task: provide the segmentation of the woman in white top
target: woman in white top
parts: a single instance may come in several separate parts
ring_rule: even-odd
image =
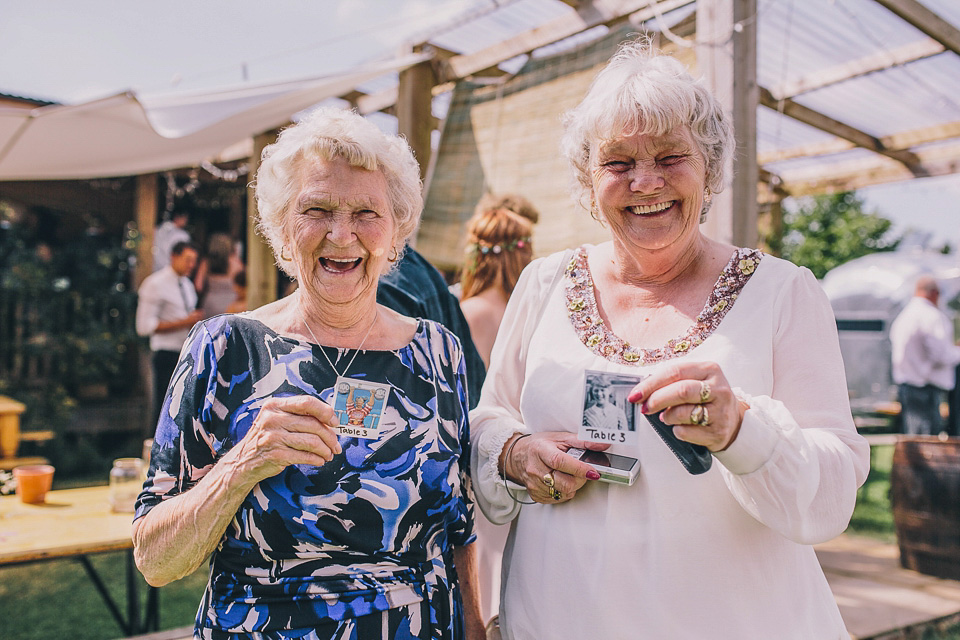
[[[535,207],[523,197],[512,194],[502,195],[487,194],[479,202],[467,226],[466,257],[460,278],[461,294],[461,309],[469,326],[472,339],[486,367],[490,365],[490,354],[509,298],[523,269],[532,259],[532,230],[540,215]],[[508,530],[506,526],[493,524],[483,517],[477,517],[475,522],[477,537],[478,577],[481,611],[484,622],[489,621],[497,614],[499,603],[501,560]]]
[[[717,101],[673,59],[654,55],[643,42],[625,44],[595,80],[583,102],[566,116],[563,150],[571,163],[581,201],[611,231],[612,241],[532,262],[521,276],[503,319],[479,405],[471,414],[474,482],[479,504],[491,520],[512,523],[505,552],[500,621],[504,639],[582,638],[835,640],[849,637],[811,545],[831,539],[845,529],[868,469],[868,446],[852,424],[833,313],[813,274],[780,259],[710,239],[699,231],[712,194],[722,189],[724,162],[735,149],[731,128]],[[571,446],[602,448],[580,433],[586,372],[646,376],[628,395],[636,410],[636,442],[611,445],[609,452],[639,458],[640,475],[632,487],[605,483],[586,465],[565,454]],[[704,446],[713,465],[703,474],[689,474],[643,416],[658,414],[680,440]]]

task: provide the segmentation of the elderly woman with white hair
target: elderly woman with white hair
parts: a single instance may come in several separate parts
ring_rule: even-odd
[[[464,359],[459,341],[437,322],[407,318],[376,303],[377,281],[395,262],[418,223],[422,202],[418,165],[405,142],[351,112],[322,108],[288,129],[266,150],[255,182],[261,229],[282,266],[300,285],[294,294],[248,313],[217,316],[196,326],[183,349],[156,432],[148,478],[137,504],[133,533],[137,564],[150,584],[162,585],[193,572],[211,555],[210,578],[195,622],[197,639],[479,639],[483,633],[474,586],[475,564]]]
[[[494,521],[512,523],[504,559],[499,627],[507,640],[578,638],[839,640],[848,636],[812,546],[844,531],[868,468],[868,447],[852,422],[834,319],[829,303],[811,272],[769,255],[708,238],[700,230],[712,196],[724,186],[724,164],[735,148],[731,128],[717,101],[674,59],[655,55],[643,41],[624,44],[593,83],[583,101],[566,116],[562,148],[571,165],[581,203],[610,231],[611,241],[534,261],[524,271],[506,310],[478,407],[471,413],[474,485],[479,506]],[[582,428],[582,388],[597,374],[637,382],[627,397],[636,412],[636,438]],[[572,447],[599,448],[612,441],[609,452],[639,459],[639,475],[633,485],[600,482],[600,475],[566,452]]]

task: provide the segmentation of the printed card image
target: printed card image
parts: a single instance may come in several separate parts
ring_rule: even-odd
[[[627,401],[627,397],[634,386],[639,383],[643,377],[588,370],[585,373],[583,411],[578,437],[583,440],[616,444],[637,444],[638,438],[636,429],[635,406]]]
[[[334,402],[334,410],[338,420],[338,433],[343,436],[367,439],[380,439],[380,420],[390,392],[390,385],[365,381],[352,378],[338,377],[336,384],[336,394]]]

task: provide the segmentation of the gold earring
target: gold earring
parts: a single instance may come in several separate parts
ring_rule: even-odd
[[[285,251],[287,250],[287,246],[283,245],[281,248],[280,257],[282,261],[292,261],[292,257],[285,255]]]
[[[392,246],[393,256],[389,258],[388,257],[388,261],[392,263],[397,261],[399,257],[399,253],[398,249],[394,246],[393,248]]]

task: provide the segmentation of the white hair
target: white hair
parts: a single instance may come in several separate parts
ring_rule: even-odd
[[[283,130],[275,143],[264,148],[254,186],[258,212],[257,228],[267,240],[276,257],[280,255],[285,241],[283,234],[284,223],[293,199],[301,187],[299,180],[300,165],[306,160],[322,159],[328,161],[341,158],[353,166],[372,171],[381,171],[385,178],[396,229],[393,246],[399,255],[419,223],[423,200],[419,166],[409,146],[403,138],[385,133],[356,112],[324,106],[315,110],[298,123]],[[278,260],[278,264],[289,273],[285,260]]]
[[[717,193],[723,190],[725,162],[733,152],[735,145],[732,126],[718,102],[698,80],[693,79],[682,64],[669,56],[656,54],[646,37],[622,44],[606,66],[593,81],[586,95],[578,106],[564,114],[563,121],[565,130],[561,142],[561,151],[572,168],[574,195],[581,204],[589,200],[592,190],[591,151],[595,143],[635,134],[664,135],[680,126],[688,126],[706,162],[706,185],[711,192]]]

